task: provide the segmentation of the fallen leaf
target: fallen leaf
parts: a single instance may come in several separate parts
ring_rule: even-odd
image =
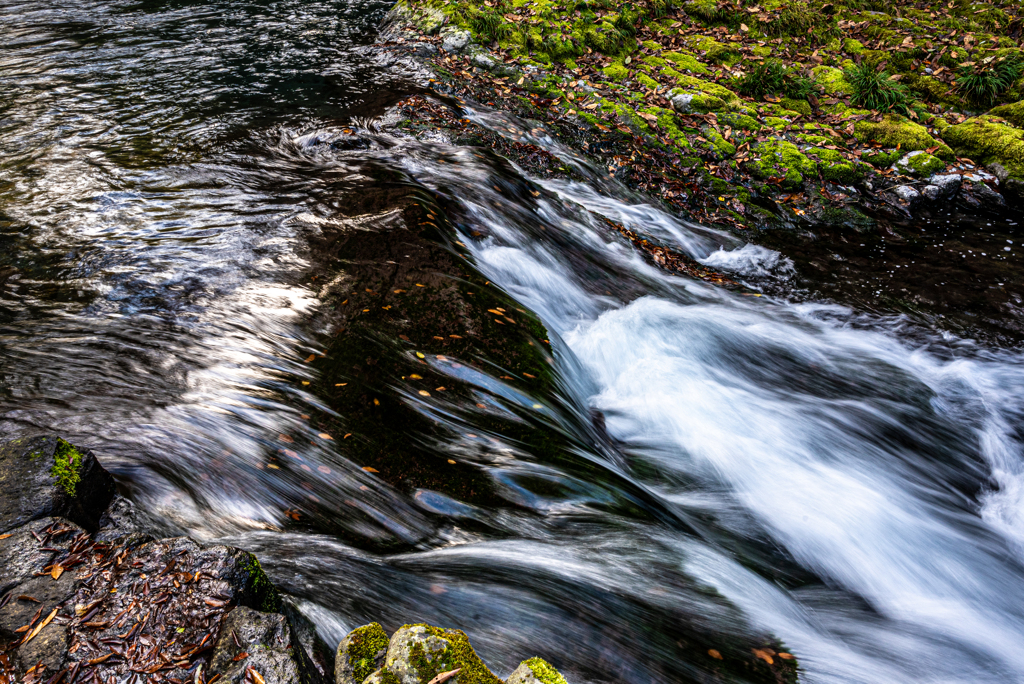
[[[794,658],[796,657],[789,653],[781,652],[777,654],[779,658],[786,660],[791,660],[796,659]]]
[[[752,649],[752,651],[756,657],[763,660],[770,665],[774,663],[773,659],[766,650],[760,649]]]
[[[723,658],[719,651],[718,651],[714,649],[709,649],[708,651],[708,655],[715,659],[722,660],[723,660]]]
[[[447,461],[449,464],[453,464],[453,465],[457,463],[456,461],[451,459],[447,459]]]
[[[452,678],[460,672],[462,668],[458,668],[453,670],[437,674],[434,678],[429,681],[428,684],[442,684]]]
[[[246,652],[241,652],[233,658],[232,657],[232,662],[236,662],[246,658],[250,655]]]
[[[32,640],[39,632],[51,622],[58,612],[58,608],[54,608],[47,618],[31,632],[29,634],[21,644],[25,644]]]
[[[418,380],[422,379],[422,376],[421,376],[417,374],[410,374],[412,375],[408,375],[409,379]]]
[[[253,667],[248,667],[247,672],[252,679],[254,680],[255,684],[266,684],[264,679]]]
[[[58,564],[53,566],[51,570],[51,576],[54,580],[58,580],[64,571],[64,568]]]
[[[311,354],[310,356],[305,359],[305,363],[309,363],[315,359],[316,357],[316,355],[315,354]]]
[[[366,466],[367,467],[362,467],[362,471],[363,470],[370,473],[378,473],[380,472],[376,469],[372,467]]]
[[[318,436],[319,437],[326,440],[333,440],[332,436],[326,433],[319,433]]]
[[[0,540],[6,539],[14,535],[10,534],[3,534],[1,535],[0,536]]]
[[[336,382],[335,387],[342,387],[347,385],[349,383],[337,383]]]
[[[430,396],[429,392],[428,392],[424,390],[419,390],[419,395],[423,396],[428,397]]]

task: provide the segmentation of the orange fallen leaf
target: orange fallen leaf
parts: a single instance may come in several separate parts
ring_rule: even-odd
[[[326,440],[333,440],[332,436],[326,433],[319,433],[318,436],[319,437]]]
[[[380,472],[376,469],[372,467],[366,466],[367,467],[362,467],[362,470],[372,473],[378,473]]]
[[[305,359],[305,363],[309,363],[316,358],[316,355],[315,354],[311,354],[310,356]]]
[[[29,634],[21,644],[25,644],[32,640],[41,630],[51,622],[58,612],[58,608],[54,608],[47,618],[31,632]]]
[[[1,535],[0,536],[0,540],[6,539],[14,535],[10,534],[3,534]]]
[[[452,459],[448,459],[447,462],[450,464],[456,464],[456,461]]]
[[[759,649],[752,649],[752,651],[757,658],[764,660],[767,664],[771,665],[775,662],[769,653],[765,650]]]
[[[723,660],[723,658],[719,651],[712,649],[708,649],[708,655],[714,659]]]
[[[794,657],[791,653],[781,652],[777,654],[779,658],[786,660],[791,660],[795,659],[795,655]]]
[[[61,565],[57,564],[52,567],[51,572],[51,576],[54,580],[58,580],[63,573],[64,569]]]
[[[429,392],[425,391],[426,390],[421,390],[417,393],[422,396],[428,397],[430,396]]]
[[[412,374],[408,376],[410,379],[417,380],[422,379],[422,376],[421,376],[417,374]]]

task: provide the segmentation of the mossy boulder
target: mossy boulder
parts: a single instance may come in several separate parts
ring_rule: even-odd
[[[855,183],[862,178],[865,172],[864,165],[847,159],[835,150],[819,148],[811,148],[806,151],[808,157],[816,159],[818,163],[817,168],[822,178],[829,181],[847,185]]]
[[[1024,179],[1024,130],[1011,126],[1001,117],[990,115],[984,115],[967,120],[961,124],[949,127],[943,131],[943,138],[955,149],[958,154],[985,165],[998,164],[1005,168],[1009,178],[1019,181]]]
[[[360,684],[383,665],[389,644],[389,637],[381,625],[375,622],[356,629],[349,633],[338,645],[335,662],[335,684]]]
[[[773,140],[758,144],[753,150],[753,159],[748,163],[748,167],[754,175],[761,179],[782,178],[784,186],[791,188],[799,186],[807,176],[817,175],[818,165],[799,150],[795,144],[781,140]]]
[[[941,159],[950,160],[954,158],[953,152],[947,145],[931,136],[925,127],[898,115],[888,114],[879,122],[863,120],[855,123],[854,136],[861,142],[877,142],[889,148],[897,148],[904,152],[937,148],[934,154]]]
[[[805,116],[811,116],[812,113],[812,109],[809,103],[805,100],[799,100],[791,98],[784,98],[781,103],[785,109],[799,114]]]
[[[943,170],[946,166],[943,161],[934,156],[922,151],[914,151],[902,157],[894,164],[897,171],[905,175],[927,178]]]
[[[13,440],[0,445],[0,489],[5,493],[0,499],[0,534],[33,520],[49,516],[63,516],[90,531],[97,528],[101,515],[114,496],[116,484],[88,449],[80,449],[53,434]]]
[[[551,665],[538,656],[522,662],[517,668],[506,680],[506,684],[568,684],[565,678]]]
[[[1015,103],[1003,105],[996,107],[989,112],[990,115],[999,117],[1018,128],[1024,129],[1024,100]]]
[[[210,676],[220,675],[218,681],[235,684],[253,680],[248,674],[249,669],[256,670],[267,684],[322,684],[322,678],[312,665],[285,617],[281,614],[260,612],[244,606],[237,606],[228,613],[221,624],[220,633],[210,658],[209,671]]]
[[[371,675],[384,684],[426,684],[439,674],[459,670],[457,674],[448,681],[452,684],[503,684],[502,680],[493,674],[482,661],[471,646],[465,633],[460,630],[444,629],[424,624],[402,626],[391,638],[383,668]]]

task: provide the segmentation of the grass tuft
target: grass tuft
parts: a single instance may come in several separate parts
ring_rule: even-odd
[[[977,105],[990,106],[995,103],[999,95],[1009,89],[1024,73],[1024,63],[1018,58],[1014,59],[1003,57],[987,63],[983,61],[975,64],[962,66],[958,72],[954,91],[967,102]]]
[[[911,99],[909,91],[906,86],[893,79],[892,75],[886,70],[878,70],[866,62],[848,69],[843,74],[854,90],[851,101],[856,106],[879,111],[894,111],[906,114]]]

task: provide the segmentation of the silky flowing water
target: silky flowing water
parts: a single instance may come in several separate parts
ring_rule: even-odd
[[[1007,682],[1024,680],[1024,494],[1024,366],[1020,353],[912,319],[785,293],[795,268],[790,257],[669,216],[605,182],[537,181],[475,149],[421,141],[359,125],[419,88],[397,61],[371,46],[387,2],[122,2],[0,2],[0,435],[55,430],[94,450],[143,510],[167,529],[254,550],[278,585],[295,597],[329,642],[373,619],[392,628],[411,620],[464,628],[492,668],[505,676],[523,656],[543,655],[574,681],[699,681],[711,661],[693,659],[684,635],[774,635],[800,658],[804,682]],[[316,370],[304,360],[325,350],[331,330],[314,273],[323,273],[314,244],[347,202],[372,191],[382,173],[440,199],[459,214],[456,239],[472,267],[544,321],[552,344],[558,396],[534,398],[504,382],[496,365],[434,366],[545,430],[572,441],[576,468],[473,424],[474,408],[410,395],[397,381],[386,390],[438,422],[431,444],[440,456],[468,453],[465,434],[488,440],[490,459],[479,464],[504,501],[486,510],[432,491],[401,492],[349,460],[344,439],[318,440],[302,415],[331,410],[311,389]],[[603,215],[750,282],[748,289],[728,290],[658,271],[610,231]],[[287,514],[313,491],[336,516],[338,535],[290,526]],[[286,433],[310,466],[303,482],[260,466]],[[500,113],[469,109],[465,115],[498,131],[523,130]],[[511,178],[539,189],[525,199],[509,197],[498,184]],[[996,242],[1013,244],[1014,222],[1004,220],[990,230]]]

